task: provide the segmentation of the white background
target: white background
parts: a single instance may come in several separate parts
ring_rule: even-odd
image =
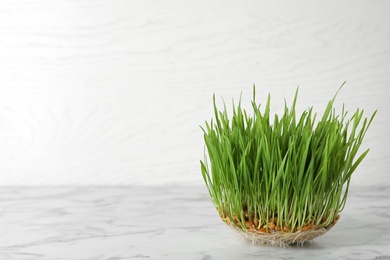
[[[343,102],[351,113],[358,107],[364,108],[368,117],[375,109],[380,110],[365,139],[364,148],[371,147],[370,152],[352,179],[352,184],[367,185],[390,185],[389,118],[390,104],[390,1],[281,1],[161,0],[111,1],[107,0],[27,1],[0,0],[0,185],[121,185],[202,184],[199,162],[203,157],[203,137],[199,126],[212,117],[212,93],[229,101],[233,98],[237,99],[242,91],[244,103],[249,102],[252,94],[252,85],[257,84],[258,101],[265,101],[267,93],[271,93],[274,112],[280,112],[285,97],[290,104],[296,87],[300,86],[299,111],[312,106],[320,113],[343,82],[348,81],[336,100],[338,108]]]

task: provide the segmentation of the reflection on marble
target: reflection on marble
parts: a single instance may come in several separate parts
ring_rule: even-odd
[[[328,233],[300,247],[282,248],[254,245],[244,240],[221,221],[207,194],[205,187],[68,187],[46,188],[0,188],[0,259],[51,259],[99,260],[142,259],[290,259],[390,259],[390,188],[367,188],[351,187],[346,207],[337,225]]]

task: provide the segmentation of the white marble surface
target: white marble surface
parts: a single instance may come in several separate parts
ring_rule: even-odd
[[[205,187],[199,186],[175,187],[62,187],[0,188],[0,259],[48,259],[53,260],[66,259],[83,260],[102,259],[109,260],[132,259],[303,259],[390,259],[390,187],[352,187],[349,196],[346,208],[342,213],[338,224],[328,233],[301,247],[282,248],[254,245],[243,240],[220,220],[209,198]]]

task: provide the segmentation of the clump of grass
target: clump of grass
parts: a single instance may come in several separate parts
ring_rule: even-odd
[[[202,128],[206,147],[205,158],[201,163],[201,171],[212,200],[224,221],[246,232],[271,233],[289,233],[329,227],[335,223],[346,202],[351,176],[366,155],[369,149],[358,155],[358,150],[377,111],[369,118],[363,118],[363,110],[358,109],[349,119],[343,105],[341,115],[337,115],[333,105],[338,92],[329,102],[320,120],[316,124],[316,114],[311,107],[297,117],[295,108],[298,95],[298,88],[292,104],[289,108],[285,103],[284,112],[281,116],[275,115],[271,119],[270,108],[270,94],[267,99],[263,113],[256,101],[255,87],[253,87],[252,116],[241,108],[241,97],[237,106],[233,105],[233,117],[229,118],[225,104],[222,111],[218,110],[214,94],[213,101],[215,117]]]

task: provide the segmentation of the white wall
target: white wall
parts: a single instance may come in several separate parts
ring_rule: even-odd
[[[358,107],[365,108],[368,115],[378,108],[378,114],[366,138],[364,147],[370,147],[371,151],[354,176],[353,183],[361,185],[390,185],[390,179],[390,139],[388,135],[390,103],[390,1],[266,1],[178,0],[162,1],[158,0],[114,1],[104,0],[44,1],[38,0],[22,1],[0,0],[0,185],[102,185],[133,184],[146,185],[180,183],[191,184],[202,184],[198,161],[203,158],[203,138],[199,125],[212,117],[212,96],[214,92],[228,101],[243,91],[244,101],[251,98],[253,82],[258,86],[259,100],[264,100],[267,93],[271,92],[274,111],[279,111],[284,98],[291,101],[296,86],[300,86],[300,110],[312,105],[320,112],[342,83],[347,79],[347,84],[338,97],[338,106],[343,102],[351,112]]]

